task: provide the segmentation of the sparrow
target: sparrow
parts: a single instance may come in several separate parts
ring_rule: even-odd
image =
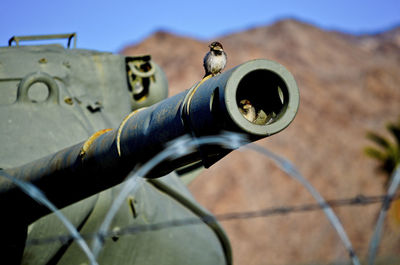
[[[205,77],[211,74],[213,76],[214,76],[221,73],[225,66],[227,61],[227,56],[223,49],[222,44],[216,41],[211,43],[208,47],[210,48],[210,50],[205,56],[203,60],[203,64],[205,71]]]
[[[239,110],[242,115],[249,121],[255,124],[260,125],[267,125],[273,122],[277,116],[275,112],[271,112],[270,114],[267,114],[261,109],[257,111],[256,110],[249,100],[245,99],[244,99],[239,102]]]
[[[239,110],[240,112],[248,121],[253,122],[255,121],[256,117],[256,111],[254,107],[252,105],[249,100],[245,99],[244,99],[239,102]]]

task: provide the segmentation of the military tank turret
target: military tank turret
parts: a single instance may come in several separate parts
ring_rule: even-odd
[[[65,235],[68,231],[52,212],[23,192],[10,178],[34,184],[54,203],[83,235],[96,233],[111,203],[132,170],[144,164],[164,149],[167,143],[185,135],[195,139],[228,131],[238,133],[253,141],[275,134],[286,128],[295,117],[299,102],[299,91],[291,74],[279,63],[262,59],[246,62],[215,76],[203,79],[184,92],[169,98],[166,76],[150,55],[128,56],[76,48],[76,34],[12,37],[8,47],[0,47],[0,102],[1,138],[0,205],[3,215],[1,222],[2,231],[1,250],[4,258],[12,264],[88,264],[87,258],[74,240],[54,241],[44,244],[25,244],[34,240]],[[232,257],[228,239],[219,224],[206,222],[201,217],[210,214],[197,203],[185,187],[185,178],[192,169],[209,168],[233,149],[216,143],[198,146],[184,155],[172,157],[160,163],[143,177],[147,179],[136,192],[130,194],[114,218],[111,227],[113,231],[132,225],[149,225],[181,218],[198,218],[199,223],[191,226],[171,227],[151,232],[105,238],[102,250],[97,258],[98,264],[232,264]],[[249,99],[258,112],[262,111],[266,118],[261,122],[250,122],[240,110],[240,103]],[[68,38],[68,48],[57,44],[20,46],[20,41]],[[74,38],[74,49],[69,47]]]

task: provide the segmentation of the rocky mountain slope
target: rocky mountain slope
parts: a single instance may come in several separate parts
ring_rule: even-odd
[[[342,33],[325,31],[315,26],[294,20],[282,20],[272,25],[255,28],[218,38],[229,56],[227,69],[254,58],[266,58],[283,64],[294,76],[299,86],[301,99],[299,111],[293,123],[283,132],[256,143],[289,159],[326,199],[333,199],[353,197],[359,194],[378,195],[383,193],[383,177],[376,169],[376,162],[364,155],[363,148],[371,143],[364,136],[369,129],[385,134],[384,126],[387,122],[396,120],[400,114],[400,28],[373,35],[354,36]],[[348,256],[341,242],[322,212],[316,211],[246,220],[227,221],[222,223],[231,239],[235,264],[296,264],[327,263],[347,261]],[[281,171],[270,159],[250,151],[235,151],[199,176],[189,187],[198,200],[215,214],[254,210],[285,205],[298,205],[314,202],[312,198],[302,186]],[[151,54],[153,58],[165,71],[169,81],[170,96],[189,88],[203,76],[202,59],[207,50],[208,43],[159,31],[150,36],[141,43],[126,47],[120,52],[127,55]],[[379,205],[335,208],[359,256],[365,257],[376,219]],[[400,230],[395,218],[388,218],[379,255],[383,257],[400,255]]]

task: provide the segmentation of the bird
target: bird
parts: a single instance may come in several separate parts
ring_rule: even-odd
[[[208,46],[210,50],[205,56],[203,60],[203,65],[205,70],[205,74],[204,77],[211,75],[214,76],[221,73],[225,66],[227,61],[227,56],[225,52],[221,43],[216,41],[214,41]]]
[[[270,124],[274,122],[277,116],[275,112],[270,112],[272,113],[267,114],[261,109],[257,111],[256,109],[249,100],[245,99],[244,99],[239,102],[239,110],[242,115],[249,121],[255,124],[260,125],[266,125]]]
[[[249,100],[245,99],[244,99],[239,102],[239,110],[240,112],[248,121],[253,122],[255,121],[256,117],[256,111],[254,107],[250,102]]]

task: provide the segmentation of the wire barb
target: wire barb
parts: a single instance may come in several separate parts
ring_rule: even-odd
[[[196,225],[204,223],[210,224],[218,222],[258,218],[264,218],[272,216],[280,216],[297,213],[321,210],[328,207],[361,206],[365,206],[378,203],[385,203],[388,199],[387,195],[373,196],[357,195],[357,196],[350,198],[331,200],[322,205],[317,203],[294,206],[284,206],[268,208],[255,211],[250,211],[236,212],[212,215],[206,215],[198,217],[179,219],[157,223],[144,225],[133,225],[122,228],[118,231],[118,236],[130,235],[177,227],[192,225]],[[77,240],[73,235],[62,235],[60,236],[32,239],[27,240],[26,245],[39,245],[57,242],[64,244],[70,240]],[[105,233],[82,234],[83,239],[87,239],[100,238],[102,241],[115,235],[115,231],[109,231]],[[398,200],[400,196],[396,196],[391,200]]]

